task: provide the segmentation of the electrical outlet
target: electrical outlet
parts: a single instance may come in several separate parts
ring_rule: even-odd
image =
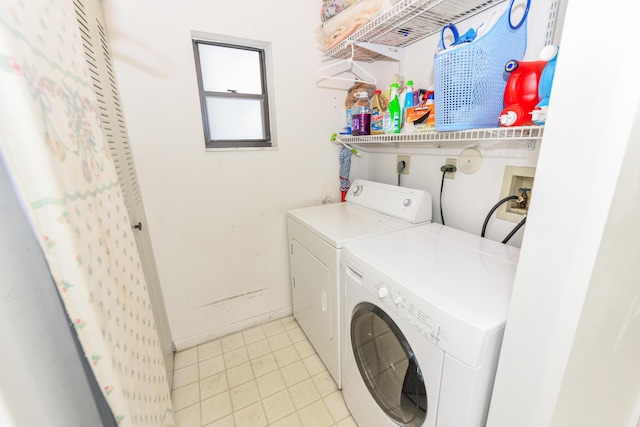
[[[398,170],[398,165],[401,161],[405,161],[405,166],[403,170],[399,173],[402,174],[409,174],[410,168],[410,156],[400,155],[397,156],[396,169],[396,174]]]
[[[446,165],[451,165],[456,166],[456,170],[457,168],[457,159],[453,158],[447,158],[445,164]],[[446,172],[445,175],[445,179],[455,179],[456,172],[455,171],[453,172]]]

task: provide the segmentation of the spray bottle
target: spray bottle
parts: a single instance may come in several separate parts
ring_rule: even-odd
[[[392,83],[390,87],[390,94],[388,110],[388,115],[385,115],[385,133],[390,134],[395,134],[400,133],[401,125],[401,111],[400,104],[398,98],[398,91],[399,87],[398,83]]]

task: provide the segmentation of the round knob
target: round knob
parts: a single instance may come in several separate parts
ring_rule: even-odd
[[[388,288],[384,287],[380,287],[382,288],[379,288],[378,293],[379,298],[383,299],[388,296],[389,291]]]
[[[398,296],[394,299],[394,303],[397,305],[401,305],[400,304],[405,301],[404,300],[402,296]]]
[[[403,204],[404,207],[409,207],[411,205],[412,201],[411,199],[404,199]]]
[[[358,195],[360,194],[362,190],[362,186],[358,185],[356,186],[355,186],[353,190],[353,194],[357,196]]]

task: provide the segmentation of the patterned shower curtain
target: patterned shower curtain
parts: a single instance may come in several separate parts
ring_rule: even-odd
[[[118,423],[122,426],[174,426],[169,388],[149,297],[133,233],[108,147],[104,136],[76,22],[72,0],[1,0],[0,5],[0,156],[10,171],[14,185],[44,253],[68,315],[77,333],[87,359]]]

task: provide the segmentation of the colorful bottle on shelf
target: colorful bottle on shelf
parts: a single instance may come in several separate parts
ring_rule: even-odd
[[[351,132],[353,136],[361,136],[370,134],[371,118],[371,109],[368,92],[360,92],[355,94],[357,101],[351,108]]]
[[[398,98],[398,93],[399,85],[396,83],[392,83],[390,87],[390,95],[388,109],[388,115],[385,115],[385,127],[384,129],[386,134],[395,134],[400,133],[401,125],[401,111],[400,104]]]
[[[430,109],[428,111],[428,116],[426,120],[426,128],[435,128],[435,111],[434,96],[434,92],[432,91],[428,91],[427,93],[427,97],[425,102],[425,106],[430,106]]]
[[[532,113],[532,121],[537,125],[545,125],[550,95],[555,71],[559,47],[554,45],[547,45],[542,51],[540,56],[542,60],[546,60],[547,63],[541,74],[538,90],[538,95],[539,101]]]
[[[504,107],[499,118],[501,126],[506,127],[532,125],[532,112],[538,102],[538,86],[541,75],[546,64],[546,61],[525,61],[509,60],[505,66],[505,71],[510,73],[504,92]]]
[[[381,90],[375,90],[374,96],[371,102],[371,127],[370,134],[375,135],[384,134],[384,116],[388,109],[388,104],[386,98],[382,95]]]
[[[413,81],[408,79],[404,99],[404,103],[402,111],[402,127],[406,122],[406,116],[409,108],[414,107],[413,85]]]

